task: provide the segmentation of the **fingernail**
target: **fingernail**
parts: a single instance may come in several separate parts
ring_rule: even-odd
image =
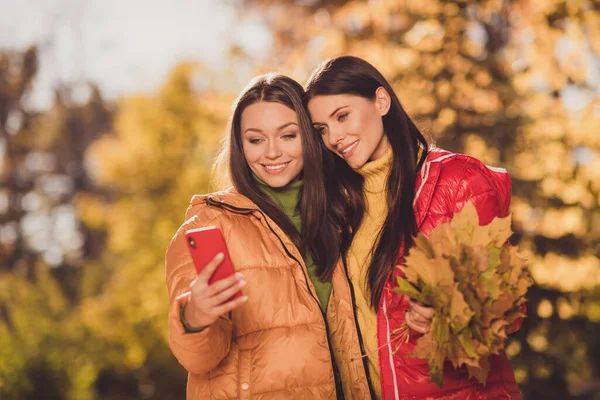
[[[217,254],[217,260],[219,260],[219,261],[223,259],[224,258],[224,254],[221,252]]]
[[[240,280],[239,283],[239,287],[242,287],[246,285],[246,281],[244,280]]]
[[[242,302],[244,302],[248,300],[248,296],[243,296],[241,299]]]
[[[243,277],[243,275],[242,274],[238,272],[238,273],[235,274],[235,276],[237,280],[241,280]]]

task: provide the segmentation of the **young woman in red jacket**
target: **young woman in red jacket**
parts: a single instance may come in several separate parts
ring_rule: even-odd
[[[329,150],[338,156],[336,168],[328,173],[345,182],[344,193],[348,230],[343,236],[350,243],[344,260],[354,302],[355,316],[365,368],[373,398],[395,399],[520,399],[521,395],[505,353],[491,357],[489,376],[485,387],[469,377],[466,369],[455,369],[448,363],[445,368],[443,388],[429,381],[427,361],[408,357],[419,335],[429,329],[433,313],[432,309],[411,302],[409,298],[392,292],[397,265],[417,232],[428,233],[439,223],[449,220],[470,200],[476,205],[481,225],[488,224],[494,217],[507,215],[510,203],[511,181],[505,170],[486,166],[477,159],[431,147],[401,105],[391,86],[376,68],[360,58],[345,56],[324,61],[313,73],[306,86],[306,102],[316,130]],[[406,322],[411,329],[410,341],[399,346],[391,343],[392,332]]]

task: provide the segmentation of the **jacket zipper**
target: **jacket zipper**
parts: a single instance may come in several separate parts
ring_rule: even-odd
[[[357,333],[361,352],[361,356],[366,376],[370,394],[372,399],[376,399],[376,396],[370,374],[368,363],[368,358],[365,350],[361,332],[360,328],[358,324],[357,313],[357,307],[356,305],[354,287],[352,282],[350,279],[347,267],[346,256],[342,254],[342,260],[346,276],[350,291],[351,296],[352,308],[355,326]]]
[[[220,202],[208,197],[206,202],[210,205],[229,209],[235,212],[246,214],[251,213],[255,211],[260,213],[269,229],[277,238],[288,256],[295,261],[302,267],[302,265],[297,258],[293,256],[281,238],[270,225],[266,216],[260,209],[242,208],[233,206],[222,201]],[[303,267],[301,269],[305,278],[306,286],[309,293],[316,303],[318,307],[323,320],[326,331],[326,339],[330,353],[331,362],[334,372],[334,383],[336,390],[336,395],[339,400],[340,392],[343,400],[343,391],[338,386],[338,382],[336,378],[337,374],[337,366],[335,362],[334,352],[329,339],[329,328],[325,317],[321,309],[319,301],[312,292],[308,283],[308,277]],[[372,392],[371,388],[370,386],[371,394]]]

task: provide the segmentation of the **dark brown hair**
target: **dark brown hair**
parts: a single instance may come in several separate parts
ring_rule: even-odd
[[[379,71],[365,60],[350,56],[342,56],[325,61],[314,71],[305,88],[305,103],[315,96],[324,95],[352,94],[374,101],[378,87],[383,87],[391,96],[391,105],[387,114],[382,117],[384,131],[393,152],[393,161],[387,184],[387,192],[388,214],[372,250],[372,260],[367,272],[367,280],[371,293],[371,306],[377,309],[386,280],[396,264],[401,246],[408,252],[417,229],[413,208],[413,201],[415,194],[416,173],[423,163],[428,152],[428,143],[412,120],[406,113],[391,86]],[[347,200],[356,213],[346,224],[352,230],[346,234],[342,237],[352,236],[352,232],[357,232],[356,219],[361,219],[364,211],[364,199],[362,189],[362,177],[341,160],[347,166],[331,170],[325,173],[342,176],[348,193]],[[419,147],[424,149],[419,160]]]
[[[237,191],[251,200],[265,213],[287,234],[303,255],[310,253],[317,268],[317,275],[324,280],[330,280],[333,269],[340,256],[339,250],[340,234],[337,224],[328,218],[332,214],[327,212],[327,194],[324,176],[323,165],[331,162],[330,156],[319,137],[314,133],[309,115],[302,102],[303,90],[301,85],[289,77],[275,74],[267,74],[254,78],[240,95],[234,104],[228,147],[230,172],[233,185]],[[273,102],[283,104],[296,112],[300,129],[304,164],[302,174],[304,183],[300,192],[298,205],[301,216],[302,226],[301,232],[298,232],[286,214],[263,192],[253,176],[250,168],[244,157],[241,127],[241,117],[245,108],[257,102]]]

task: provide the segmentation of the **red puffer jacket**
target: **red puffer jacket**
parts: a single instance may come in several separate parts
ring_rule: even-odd
[[[446,399],[459,400],[490,399],[521,399],[521,394],[515,380],[513,371],[505,354],[492,356],[490,360],[490,370],[486,386],[480,384],[474,379],[469,379],[465,368],[455,369],[448,362],[444,371],[444,386],[441,388],[430,382],[426,360],[406,357],[414,348],[417,338],[414,334],[408,343],[399,346],[394,343],[390,344],[391,332],[403,325],[405,312],[409,307],[409,299],[391,291],[395,283],[395,276],[390,276],[381,298],[378,315],[378,342],[380,346],[379,354],[382,394],[384,400]],[[487,225],[495,216],[507,216],[510,202],[511,181],[505,170],[486,166],[474,158],[433,148],[417,177],[414,207],[418,229],[427,235],[438,224],[450,219],[469,201],[473,201],[478,211],[480,224]],[[520,328],[520,321],[511,329],[516,330]],[[402,257],[401,249],[398,259]]]

